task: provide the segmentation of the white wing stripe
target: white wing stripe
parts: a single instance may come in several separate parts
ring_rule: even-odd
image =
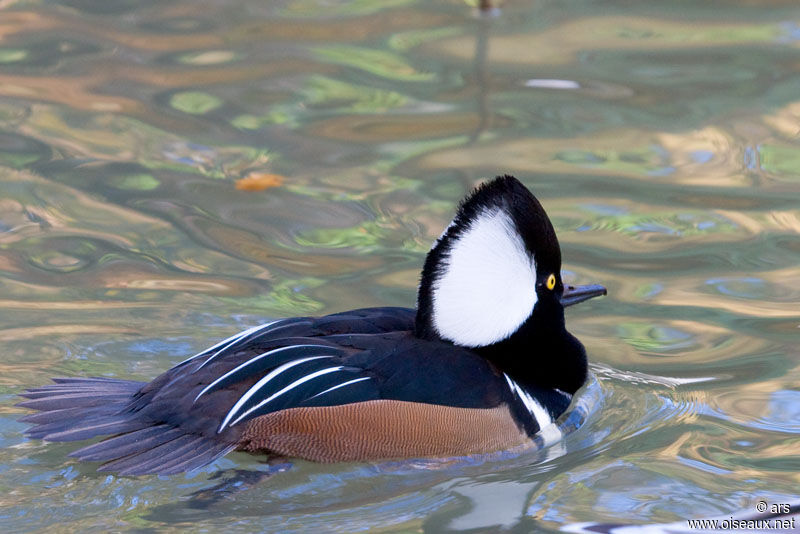
[[[331,348],[327,346],[315,344],[305,344],[301,345],[292,345],[278,348],[258,355],[250,359],[224,374],[204,388],[195,398],[193,402],[195,402],[204,394],[218,383],[225,379],[229,376],[254,363],[262,359],[286,350],[298,347],[310,347]]]
[[[270,324],[275,324],[271,328],[265,328],[262,332],[259,328],[248,332],[244,335],[226,345],[217,351],[202,363],[194,372],[199,370],[212,361],[225,351],[240,342],[246,337],[256,333],[264,334],[269,333],[273,333],[283,328],[290,327],[294,325],[293,323],[282,325],[276,324],[287,320],[283,319]]]
[[[370,379],[370,377],[366,376],[368,377],[357,378],[337,385],[329,388],[321,392],[314,395],[307,400],[313,399],[317,397],[337,389],[351,384]]]
[[[231,427],[252,412],[263,406],[279,396],[302,384],[319,376],[343,369],[343,366],[338,366],[320,370],[312,373],[304,377],[299,379],[280,390],[243,413],[231,423]]]
[[[228,413],[219,428],[217,433],[222,431],[229,421],[250,398],[270,381],[277,376],[288,369],[307,361],[324,358],[330,358],[333,356],[314,356],[291,361],[278,367],[263,377],[250,388],[234,405]]]
[[[180,363],[184,363],[196,358],[207,354],[230,343],[237,341],[242,338],[263,328],[268,328],[268,327],[284,320],[283,318],[275,321],[252,327],[223,340],[216,344],[188,358]]]

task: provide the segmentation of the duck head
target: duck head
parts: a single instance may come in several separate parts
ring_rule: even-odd
[[[469,348],[483,355],[516,380],[573,393],[585,382],[587,370],[586,353],[581,343],[565,329],[564,307],[607,293],[603,286],[564,286],[561,276],[561,252],[553,226],[540,203],[524,185],[512,176],[502,176],[481,185],[462,202],[455,217],[428,254],[422,273],[417,302],[416,335],[422,338],[440,340]]]

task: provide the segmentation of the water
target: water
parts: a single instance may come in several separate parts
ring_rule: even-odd
[[[285,0],[280,2],[11,2],[0,3],[0,443],[1,524],[6,532],[185,531],[409,532],[554,530],[575,521],[656,522],[717,515],[796,497],[799,479],[800,175],[800,13],[794,1],[642,2],[508,2],[494,18],[480,18],[463,2]],[[457,200],[484,177],[507,172],[519,176],[539,196],[557,227],[569,282],[606,284],[610,295],[568,310],[568,325],[588,348],[595,377],[581,399],[584,423],[561,443],[544,451],[445,462],[321,465],[300,462],[260,483],[229,470],[270,471],[256,456],[232,455],[191,476],[118,478],[65,458],[75,446],[25,440],[16,393],[59,375],[101,375],[146,380],[218,339],[273,317],[333,312],[366,305],[411,305],[425,252],[447,223]],[[190,495],[223,483],[225,491]]]

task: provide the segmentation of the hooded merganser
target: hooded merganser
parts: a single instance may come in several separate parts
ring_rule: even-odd
[[[41,411],[22,419],[34,425],[27,435],[51,441],[75,441],[102,435],[114,436],[71,453],[81,460],[106,462],[98,469],[127,475],[180,473],[201,467],[235,449],[325,462],[457,456],[490,452],[523,446],[539,438],[547,442],[561,436],[554,424],[588,376],[585,347],[565,329],[564,307],[607,292],[602,286],[564,287],[560,276],[561,254],[553,226],[537,199],[515,177],[501,176],[476,188],[461,204],[454,219],[429,251],[421,276],[416,310],[396,307],[366,308],[326,316],[281,319],[246,330],[188,358],[149,383],[103,378],[56,378],[53,385],[27,390],[20,406]]]

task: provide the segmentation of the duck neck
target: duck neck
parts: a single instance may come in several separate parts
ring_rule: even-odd
[[[566,330],[563,315],[563,308],[557,305],[559,309],[547,310],[535,310],[533,314],[514,335],[498,343],[489,346],[473,349],[491,362],[518,383],[550,389],[558,389],[572,396],[586,381],[588,369],[586,353],[581,342]]]

